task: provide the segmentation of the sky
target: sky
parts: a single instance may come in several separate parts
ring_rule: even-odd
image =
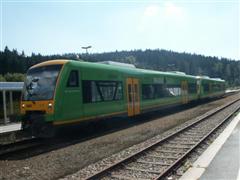
[[[114,0],[110,1],[103,0],[99,1],[61,0],[56,1],[36,0],[0,0],[0,13],[1,19],[0,26],[0,47],[2,51],[6,45],[11,49],[24,50],[25,54],[29,55],[33,52],[45,55],[69,53],[82,53],[86,52],[80,47],[91,45],[90,53],[99,53],[103,52],[140,49],[163,49],[181,52],[195,53],[210,56],[224,57],[240,61],[240,0],[166,0],[153,1],[141,0]]]

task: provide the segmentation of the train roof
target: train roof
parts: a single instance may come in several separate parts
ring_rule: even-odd
[[[109,61],[105,61],[104,63],[100,62],[101,63],[97,62],[95,63],[82,61],[70,60],[62,59],[58,59],[56,60],[52,60],[43,62],[35,65],[30,68],[33,68],[43,66],[58,64],[71,64],[75,66],[98,69],[107,70],[115,70],[119,72],[135,75],[144,75],[142,74],[157,75],[155,74],[169,76],[182,77],[196,79],[200,79],[214,81],[220,82],[224,82],[226,81],[219,78],[211,78],[207,76],[198,76],[188,75],[183,72],[175,71],[166,72],[160,71],[143,69],[137,68],[133,65],[131,65],[124,63],[115,62]]]
[[[35,65],[29,68],[31,69],[37,67],[45,66],[50,65],[64,64],[70,61],[71,60],[61,59],[56,59],[58,60],[53,60],[45,61],[41,63]]]
[[[207,76],[195,76],[199,79],[201,79],[211,81],[221,82],[225,82],[226,81],[220,78],[211,78]]]
[[[69,63],[79,66],[83,67],[96,68],[104,70],[116,70],[116,71],[125,73],[135,75],[133,74],[138,75],[146,74],[153,75],[157,75],[155,74],[161,75],[172,76],[192,78],[196,79],[196,77],[195,76],[183,74],[175,72],[165,72],[153,70],[149,70],[145,69],[135,68],[132,66],[125,66],[123,62],[123,65],[120,65],[122,63],[110,63],[106,64],[100,63],[95,63],[79,61],[69,61]]]

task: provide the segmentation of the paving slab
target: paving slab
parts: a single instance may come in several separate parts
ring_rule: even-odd
[[[13,131],[17,131],[21,129],[21,123],[9,123],[11,124],[4,125],[0,125],[0,133],[4,133]]]
[[[239,122],[237,126],[234,130],[231,135],[212,161],[209,166],[201,177],[202,180],[209,180],[216,179],[220,180],[221,179],[236,180],[237,178],[240,166],[240,124]]]

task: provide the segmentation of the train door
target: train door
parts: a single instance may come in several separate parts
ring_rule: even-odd
[[[197,95],[199,99],[201,96],[201,82],[199,78],[197,81]]]
[[[213,92],[213,87],[212,83],[209,83],[209,94],[212,94]]]
[[[187,81],[182,81],[181,84],[182,94],[181,92],[182,96],[182,103],[184,104],[188,103],[188,86]]]
[[[132,116],[136,115],[140,113],[140,107],[139,84],[139,80],[135,78],[127,78],[127,101],[128,107],[127,105],[128,109],[128,116]]]

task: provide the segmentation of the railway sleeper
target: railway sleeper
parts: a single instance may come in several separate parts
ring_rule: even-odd
[[[149,154],[148,157],[158,158],[165,159],[178,159],[178,157],[170,156],[162,156]]]
[[[183,154],[185,152],[182,152],[171,150],[157,149],[155,149],[156,152],[161,153],[174,153],[179,154],[179,153]]]
[[[114,177],[120,177],[118,176],[125,177],[122,179],[146,179],[144,180],[149,179],[153,179],[157,177],[160,173],[156,174],[151,173],[151,174],[141,171],[137,171],[137,172],[132,170],[124,169],[118,169],[120,170],[110,172],[109,176],[111,180],[113,176]],[[136,173],[133,173],[134,172]]]
[[[146,173],[157,174],[157,175],[161,173],[161,171],[150,170],[138,168],[129,167],[125,167],[125,169],[133,171],[144,172]]]
[[[164,163],[151,161],[138,160],[135,162],[145,164],[150,164],[164,166],[169,166],[172,164],[168,163]]]
[[[177,144],[184,145],[188,145],[192,146],[196,144],[198,141],[197,141],[194,143],[190,142],[178,141],[171,141],[173,142],[168,142],[168,144]]]

